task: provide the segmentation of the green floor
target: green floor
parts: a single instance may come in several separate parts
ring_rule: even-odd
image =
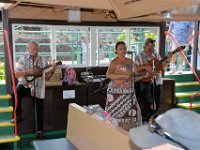
[[[20,138],[21,138],[19,142],[18,143],[18,150],[34,150],[34,148],[32,144],[32,143],[35,139],[35,134],[28,134],[26,135],[21,135]],[[48,139],[64,138],[66,137],[66,131],[64,130],[60,130],[62,131],[56,131],[46,132],[46,135]],[[4,144],[0,144],[0,150],[13,150],[13,144],[11,143],[8,143]]]
[[[178,73],[172,75],[166,74],[165,77],[166,78],[174,79],[176,83],[175,90],[175,97],[176,107],[180,108],[189,109],[190,109],[190,105],[191,97],[195,95],[197,96],[193,97],[192,100],[192,110],[198,113],[200,113],[200,95],[198,94],[196,95],[196,93],[200,91],[200,85],[199,83],[192,72],[191,71],[189,72],[183,72],[186,74],[180,74],[182,75],[176,74]],[[200,77],[200,71],[199,71],[195,73]]]

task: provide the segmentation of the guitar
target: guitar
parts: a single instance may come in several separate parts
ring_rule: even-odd
[[[25,76],[25,78],[27,82],[31,82],[38,77],[42,76],[42,73],[41,74],[31,75],[29,75]],[[37,68],[41,69],[41,72],[45,71],[44,70],[51,67],[53,65],[47,65],[47,66],[43,68],[39,68],[37,65]],[[62,63],[63,62],[59,61],[54,64],[58,65],[62,65]]]
[[[168,57],[169,56],[166,56],[160,60],[156,59],[152,59],[151,62],[150,60],[148,65],[153,66],[154,63],[154,70],[156,71],[160,71],[164,69],[163,66],[163,64],[162,63],[166,61]],[[185,49],[186,46],[180,46],[177,48],[172,52],[171,51],[172,55]],[[143,82],[150,82],[153,76],[151,74],[149,77],[142,79]],[[143,70],[141,71],[139,72],[141,72],[145,71]]]

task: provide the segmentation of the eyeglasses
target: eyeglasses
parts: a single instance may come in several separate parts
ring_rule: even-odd
[[[172,138],[174,137],[171,137],[170,133],[169,133],[166,131],[158,124],[157,123],[155,120],[155,118],[158,116],[154,115],[156,116],[152,116],[150,119],[148,123],[148,128],[150,132],[155,133],[166,139],[168,139],[168,140],[173,142],[177,144],[186,150],[191,150],[188,148],[184,145],[174,139]]]

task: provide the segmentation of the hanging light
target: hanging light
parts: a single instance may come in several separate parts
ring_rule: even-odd
[[[173,19],[173,14],[170,12],[168,11],[163,13],[163,18],[166,19]]]
[[[71,8],[73,9],[69,9],[68,12],[68,22],[81,22],[81,12],[79,8]]]

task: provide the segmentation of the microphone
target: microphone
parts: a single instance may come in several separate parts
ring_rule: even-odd
[[[33,60],[36,56],[34,54],[30,53],[30,56]]]
[[[38,57],[37,55],[33,53],[28,53],[30,54],[30,58],[31,58],[33,62],[33,66],[36,66],[37,65]]]
[[[29,55],[32,57],[37,57],[37,53],[33,53],[29,52]]]
[[[135,53],[135,51],[127,51],[127,54],[131,54]]]
[[[153,48],[150,49],[151,52],[155,52],[156,50]]]

